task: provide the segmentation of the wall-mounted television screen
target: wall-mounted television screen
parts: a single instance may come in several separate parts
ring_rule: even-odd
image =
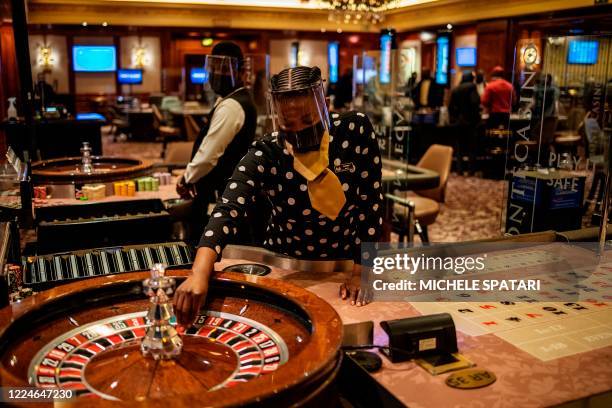
[[[598,59],[598,54],[599,42],[595,40],[571,40],[569,43],[568,55],[567,60],[568,64],[596,64]]]
[[[119,69],[117,72],[117,79],[120,84],[142,84],[143,80],[143,69]]]
[[[464,67],[472,67],[477,65],[477,53],[476,48],[472,47],[468,47],[464,48],[456,48],[456,62],[457,66]]]
[[[438,35],[436,42],[436,71],[435,75],[436,83],[445,86],[449,84],[449,63],[450,37],[447,33],[443,35]]]
[[[73,68],[75,72],[112,72],[116,71],[116,50],[115,46],[85,46],[77,45],[73,47]]]
[[[339,43],[334,41],[328,43],[328,57],[329,73],[329,77],[330,83],[337,83],[338,79],[339,50]]]
[[[190,80],[192,84],[204,84],[207,80],[207,74],[204,68],[191,68],[190,73]]]

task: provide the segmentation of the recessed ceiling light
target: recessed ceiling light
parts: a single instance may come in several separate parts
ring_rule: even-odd
[[[336,31],[338,32],[336,33],[340,33],[338,34],[342,33],[342,29],[340,28],[339,27]]]
[[[82,21],[82,26],[85,27],[89,26],[88,25],[88,24],[85,20],[83,23]]]
[[[104,21],[103,23],[102,21],[102,26],[105,27],[109,26],[108,25],[108,22]]]
[[[446,24],[448,25],[446,26],[448,30],[451,30],[453,28],[452,24],[448,23],[450,24]]]

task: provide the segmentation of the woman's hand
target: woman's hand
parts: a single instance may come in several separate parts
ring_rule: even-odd
[[[210,276],[214,268],[214,263],[216,259],[216,252],[209,248],[203,247],[198,249],[192,270],[192,275],[185,280],[177,289],[173,299],[174,308],[179,326],[188,327],[193,323],[204,303],[208,290]]]
[[[184,177],[180,177],[178,181],[176,187],[176,191],[177,193],[180,197],[181,198],[185,200],[192,199],[195,197],[195,193],[192,185],[185,182]]]
[[[370,292],[365,288],[361,288],[361,265],[355,264],[352,272],[345,282],[340,285],[339,294],[342,300],[350,300],[351,305],[364,306],[371,301]]]

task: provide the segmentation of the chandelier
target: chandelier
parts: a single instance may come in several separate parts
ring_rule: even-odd
[[[384,21],[384,12],[389,9],[397,7],[402,0],[319,0],[322,7],[330,10],[329,20],[337,23],[354,24],[376,24]]]

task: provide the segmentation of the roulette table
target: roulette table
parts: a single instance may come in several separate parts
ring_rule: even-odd
[[[182,351],[176,358],[158,360],[143,356],[140,343],[150,324],[150,301],[143,292],[143,279],[150,277],[148,272],[137,272],[69,284],[46,291],[0,310],[0,381],[3,387],[39,387],[71,390],[76,397],[67,403],[76,406],[131,406],[136,402],[148,405],[170,404],[174,406],[216,406],[241,405],[262,402],[278,406],[323,404],[331,400],[327,395],[340,366],[341,356],[342,323],[339,316],[330,305],[312,293],[287,282],[227,272],[219,273],[212,279],[208,298],[194,324],[181,335]],[[189,270],[167,271],[179,286]]]

